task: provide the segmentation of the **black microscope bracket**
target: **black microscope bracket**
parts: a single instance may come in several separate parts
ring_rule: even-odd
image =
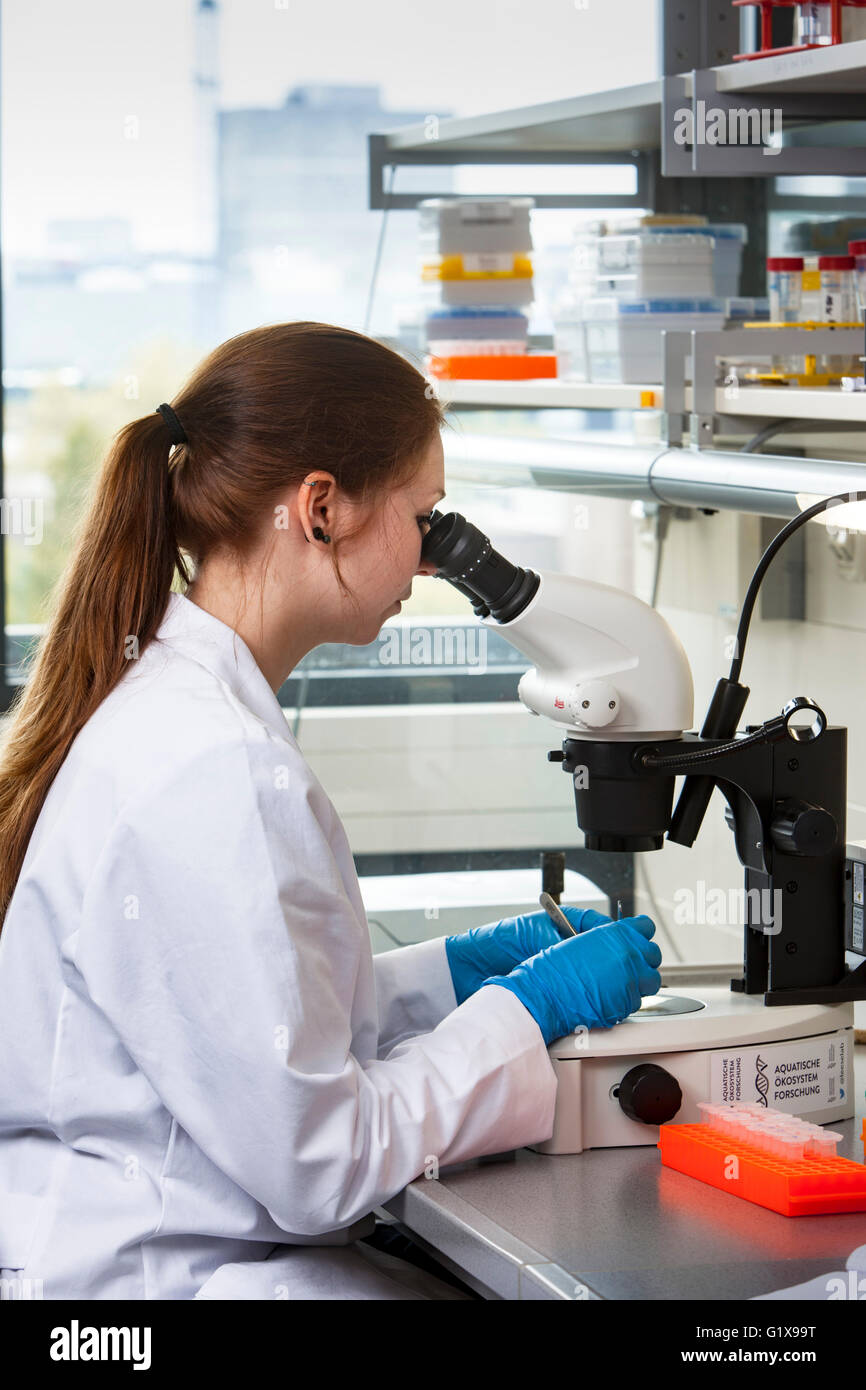
[[[733,740],[686,733],[678,739],[629,743],[570,737],[550,757],[573,775],[578,819],[590,848],[660,849],[664,836],[691,845],[704,811],[693,817],[690,829],[678,838],[672,805],[675,776],[685,774],[685,784],[703,784],[704,808],[714,785],[726,799],[725,818],[734,835],[737,855],[745,870],[743,976],[731,980],[731,990],[751,995],[763,993],[765,1005],[833,1004],[866,999],[866,961],[851,971],[845,960],[845,908],[847,728],[829,725],[812,701],[799,696],[776,719],[748,728]],[[688,764],[688,774],[646,764],[646,756],[667,759],[701,752],[711,755],[705,764]],[[797,732],[790,718],[795,707],[820,715],[811,732]]]

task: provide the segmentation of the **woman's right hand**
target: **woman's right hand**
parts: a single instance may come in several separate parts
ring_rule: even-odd
[[[662,984],[657,968],[661,962],[661,950],[651,939],[656,927],[649,917],[642,915],[599,926],[550,946],[513,968],[509,974],[489,977],[482,988],[493,984],[513,991],[536,1020],[547,1044],[581,1027],[611,1027],[639,1008],[642,996],[656,993]]]

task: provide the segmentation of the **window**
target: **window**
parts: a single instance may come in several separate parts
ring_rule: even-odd
[[[175,394],[179,383],[213,345],[258,323],[309,317],[395,338],[406,327],[418,292],[416,218],[410,211],[389,215],[372,291],[382,217],[367,206],[367,134],[453,114],[463,116],[647,80],[657,74],[656,6],[632,0],[628,53],[619,51],[624,7],[502,0],[471,6],[443,0],[434,16],[396,0],[250,6],[246,0],[156,0],[137,11],[108,0],[42,0],[38,6],[6,5],[2,11],[2,324],[4,432],[4,509],[6,706],[44,621],[46,599],[62,568],[85,493],[115,430]],[[304,660],[279,694],[348,826],[360,861],[394,872],[407,863],[534,865],[544,848],[575,845],[573,804],[544,755],[557,737],[514,702],[525,660],[496,633],[479,627],[466,600],[448,585],[418,584],[412,605],[368,648],[322,646]],[[520,564],[552,568],[573,562],[575,538],[571,501],[552,493],[454,485],[448,506],[468,512]],[[538,218],[538,298],[532,332],[550,334],[552,297],[574,214],[551,211]],[[439,172],[441,191],[491,191],[480,169]],[[634,175],[608,167],[566,175],[616,181]],[[546,429],[533,416],[505,428]]]

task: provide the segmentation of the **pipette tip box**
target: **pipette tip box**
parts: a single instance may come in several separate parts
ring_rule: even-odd
[[[703,1124],[664,1124],[660,1127],[658,1146],[663,1164],[726,1192],[788,1216],[866,1211],[866,1165],[835,1155],[837,1135],[770,1108],[745,1105],[713,1105],[702,1102]]]

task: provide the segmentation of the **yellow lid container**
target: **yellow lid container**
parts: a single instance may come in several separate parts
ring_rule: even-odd
[[[421,280],[428,282],[441,280],[527,279],[533,276],[532,262],[529,256],[520,253],[498,252],[479,252],[445,255],[422,262]]]

